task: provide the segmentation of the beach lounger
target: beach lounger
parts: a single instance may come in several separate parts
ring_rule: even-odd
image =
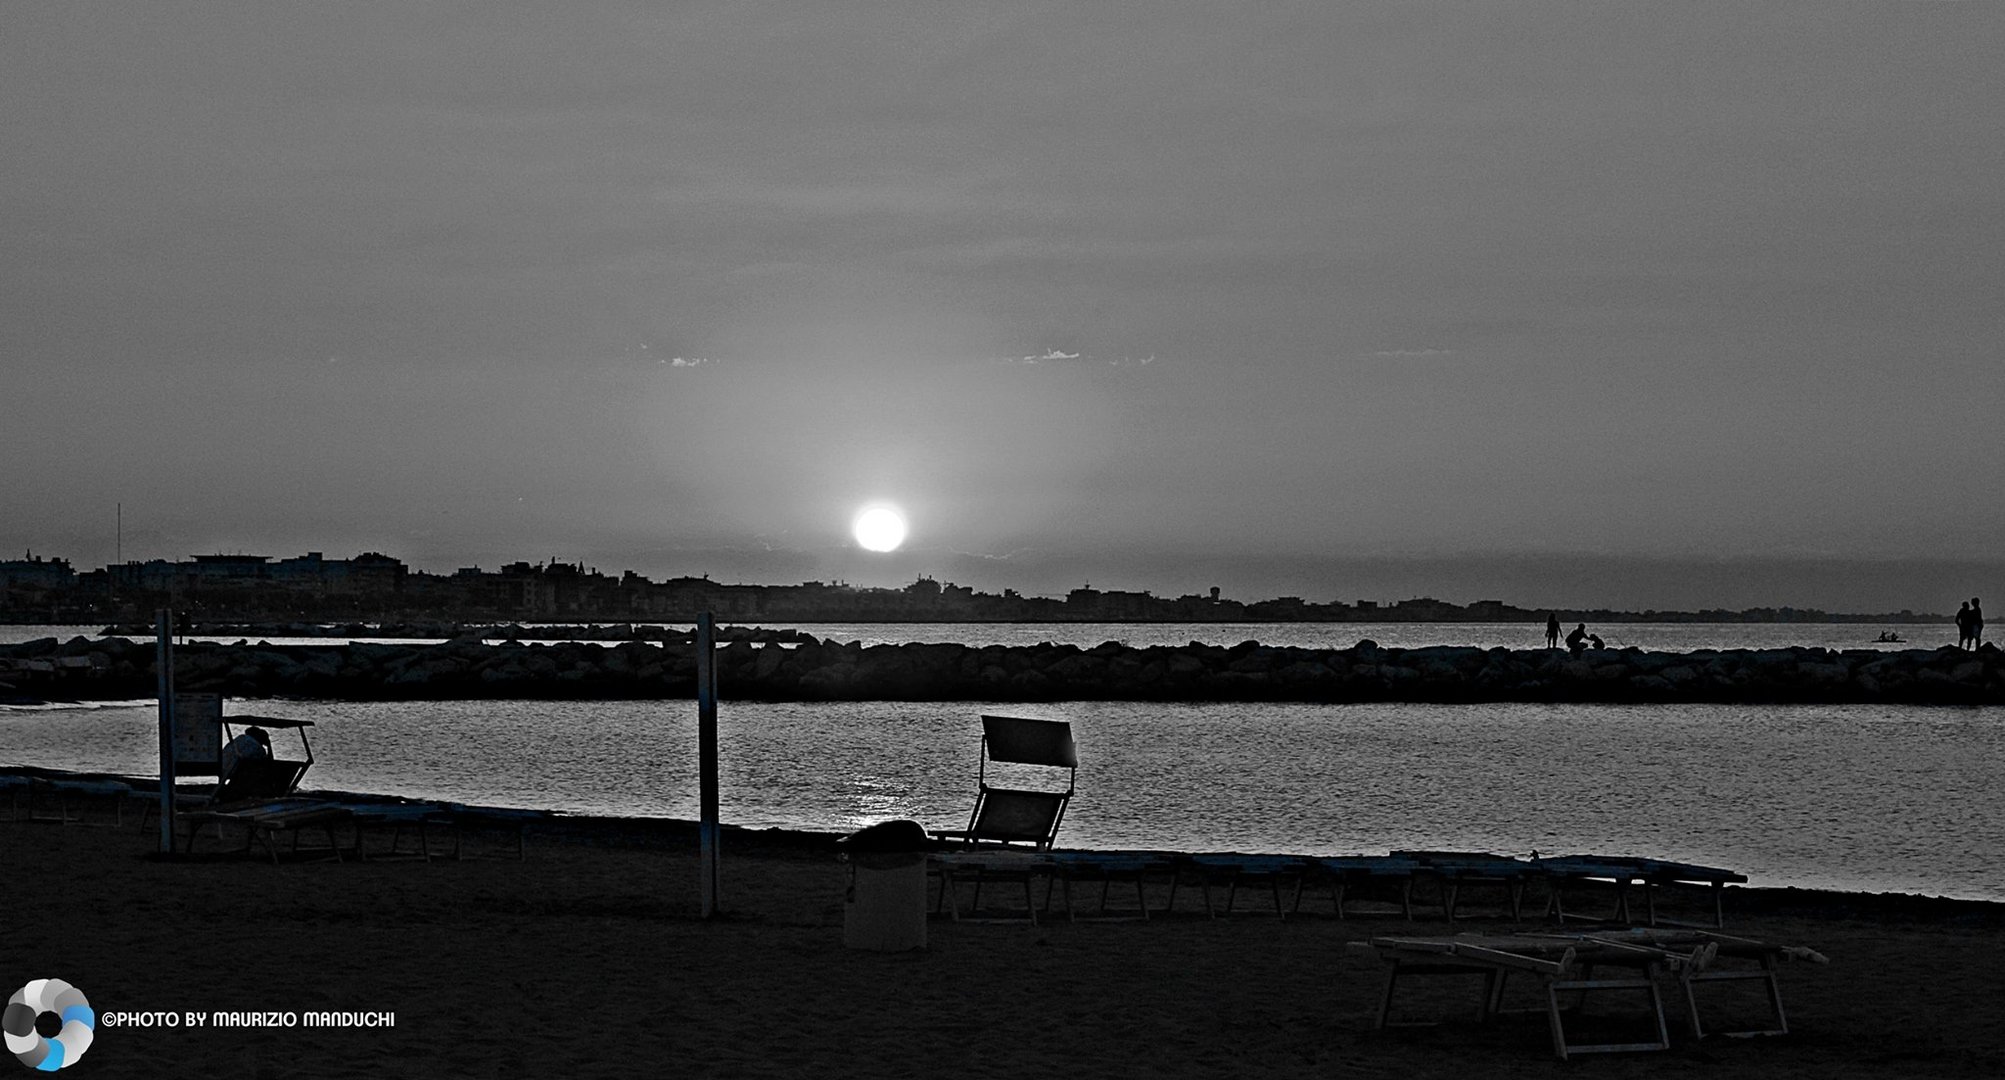
[[[354,850],[359,861],[366,861],[371,857],[367,840],[370,833],[388,829],[388,844],[374,856],[380,858],[414,857],[429,862],[434,856],[432,837],[435,832],[454,837],[449,851],[456,859],[459,845],[452,816],[439,806],[420,803],[348,803],[344,805],[354,829]],[[415,850],[403,851],[403,839],[407,834],[415,841]]]
[[[1451,922],[1461,917],[1458,907],[1463,891],[1472,888],[1494,888],[1503,892],[1504,906],[1500,913],[1515,921],[1521,918],[1523,896],[1528,882],[1542,875],[1541,868],[1531,863],[1492,853],[1476,852],[1400,850],[1392,852],[1392,857],[1410,860],[1416,864],[1416,879],[1432,883],[1436,887],[1444,918]]]
[[[1076,786],[1077,752],[1069,722],[984,715],[976,800],[965,829],[934,831],[935,836],[961,844],[966,851],[941,853],[929,859],[929,869],[939,880],[941,892],[936,911],[951,905],[955,919],[961,917],[955,886],[961,881],[973,882],[977,901],[984,881],[1021,881],[1027,899],[1023,917],[1034,923],[1036,916],[1030,879],[1050,870],[1048,859],[1014,857],[1050,849]],[[1064,788],[1001,787],[988,782],[991,763],[1064,771]]]
[[[1481,975],[1485,980],[1477,1018],[1484,1021],[1509,1012],[1545,1012],[1554,1050],[1563,1060],[1572,1054],[1666,1049],[1670,1041],[1658,978],[1673,975],[1684,997],[1690,1032],[1695,1039],[1706,1036],[1698,999],[1700,987],[1757,980],[1766,991],[1769,1016],[1758,1027],[1713,1033],[1741,1036],[1788,1033],[1776,972],[1779,961],[1797,959],[1824,964],[1825,958],[1811,949],[1779,945],[1702,930],[1637,928],[1624,930],[1440,937],[1386,937],[1373,939],[1369,946],[1390,964],[1376,1026],[1415,1026],[1391,1020],[1394,995],[1400,977]],[[1576,1009],[1590,992],[1621,991],[1646,995],[1655,1038],[1581,1045],[1569,1040],[1561,997],[1570,994]],[[1509,979],[1529,975],[1539,981],[1542,1003],[1531,1008],[1505,1009],[1502,1004]],[[1627,974],[1606,975],[1610,967]]]
[[[965,830],[936,830],[934,835],[971,844],[1028,845],[1038,850],[1050,849],[1076,786],[1077,752],[1069,722],[984,715],[977,798]],[[993,787],[987,780],[991,763],[1006,763],[1065,770],[1064,790]]]
[[[138,792],[129,781],[105,776],[71,775],[24,767],[22,771],[0,775],[0,789],[8,793],[10,820],[61,824],[65,825],[89,823],[84,809],[88,806],[110,803],[112,821],[97,824],[122,825],[124,804]]]
[[[1783,1035],[1789,1033],[1777,972],[1783,961],[1829,962],[1823,955],[1807,947],[1781,945],[1699,929],[1632,928],[1565,935],[1580,940],[1658,951],[1673,959],[1666,966],[1676,975],[1686,1004],[1689,1028],[1694,1039],[1707,1036],[1698,999],[1700,987],[1748,981],[1760,983],[1765,993],[1768,1016],[1757,1026],[1712,1032],[1735,1037]]]
[[[1662,998],[1654,975],[1669,960],[1662,954],[1553,936],[1509,935],[1461,935],[1452,937],[1381,937],[1372,939],[1369,946],[1390,964],[1375,1026],[1430,1026],[1436,1021],[1395,1021],[1392,1014],[1395,995],[1401,978],[1480,976],[1483,982],[1475,1019],[1484,1022],[1507,1012],[1539,1011],[1547,1016],[1553,1050],[1563,1060],[1574,1054],[1664,1050],[1670,1045]],[[1591,992],[1604,997],[1613,992],[1642,995],[1648,1001],[1639,1038],[1591,1043],[1573,1042],[1567,1034],[1561,995],[1572,995],[1577,1005]],[[1506,980],[1513,974],[1537,979],[1543,1002],[1531,1010],[1503,1008]],[[1596,967],[1618,967],[1628,972],[1614,977],[1595,971]]]
[[[442,808],[450,822],[453,841],[452,856],[456,861],[478,857],[468,853],[467,838],[469,834],[498,833],[512,838],[514,858],[519,861],[525,858],[527,829],[532,825],[549,821],[557,816],[557,811],[550,810],[469,806],[465,804],[449,803]]]
[[[1304,859],[1285,855],[1200,854],[1180,856],[1176,859],[1168,909],[1173,909],[1180,884],[1189,883],[1198,886],[1207,916],[1233,915],[1237,891],[1243,886],[1265,888],[1271,895],[1274,914],[1284,920],[1289,910],[1282,901],[1283,885],[1289,886],[1295,896],[1295,907],[1299,907],[1301,882],[1307,871]],[[1214,885],[1223,885],[1227,893],[1222,911],[1214,905],[1211,891]]]
[[[213,826],[220,841],[226,825],[241,828],[246,836],[240,853],[249,854],[256,845],[262,845],[277,865],[281,859],[276,837],[284,833],[292,834],[291,853],[299,854],[301,840],[310,830],[325,836],[326,846],[310,849],[312,853],[343,860],[343,849],[335,827],[350,820],[349,811],[337,803],[313,799],[281,799],[262,802],[242,803],[226,808],[200,809],[177,813],[177,819],[187,822],[188,833],[183,853],[194,854],[197,839],[204,830]]]
[[[1072,887],[1076,883],[1098,883],[1101,887],[1097,910],[1091,917],[1097,919],[1139,919],[1145,921],[1150,917],[1146,888],[1151,879],[1168,881],[1174,891],[1178,857],[1169,852],[1050,852],[1046,854],[1048,873],[1044,910],[1050,911],[1053,885],[1061,886],[1068,920],[1077,920]],[[1110,896],[1114,884],[1133,885],[1136,901],[1134,909],[1110,908]]]
[[[927,863],[928,873],[938,879],[939,892],[934,908],[935,914],[945,912],[956,921],[962,921],[959,884],[972,884],[973,891],[966,917],[983,921],[1027,921],[1034,925],[1037,920],[1037,907],[1033,887],[1034,878],[1052,873],[1052,863],[1047,853],[1018,849],[992,848],[940,853],[929,856]],[[982,916],[981,895],[984,884],[1013,883],[1021,885],[1024,901],[1022,910]]]
[[[220,776],[220,764],[208,765],[177,761],[177,770],[188,776],[219,775],[218,785],[206,794],[176,789],[176,815],[196,811],[247,808],[292,797],[314,760],[306,729],[315,726],[313,721],[242,715],[223,718],[220,722],[226,740],[233,726],[262,727],[271,730],[289,730],[297,733],[303,758],[262,758],[240,761],[227,776]],[[141,829],[157,818],[158,787],[141,816]]]
[[[1577,855],[1539,859],[1532,863],[1545,878],[1549,894],[1545,912],[1563,925],[1568,919],[1636,923],[1630,900],[1631,888],[1639,890],[1644,900],[1644,922],[1649,926],[1710,926],[1715,929],[1724,928],[1724,885],[1746,883],[1747,876],[1727,869],[1630,856]],[[1710,901],[1711,919],[1705,924],[1676,920],[1658,912],[1659,897],[1694,889],[1703,890]],[[1588,888],[1613,888],[1614,895],[1611,912],[1605,919],[1569,911],[1566,906],[1566,894]]]
[[[1315,890],[1328,890],[1335,916],[1342,920],[1354,913],[1348,906],[1353,900],[1381,898],[1391,893],[1401,916],[1410,921],[1413,917],[1413,881],[1421,866],[1414,859],[1389,856],[1354,856],[1308,857],[1301,860],[1303,872],[1299,880],[1292,911],[1300,911],[1305,895]]]

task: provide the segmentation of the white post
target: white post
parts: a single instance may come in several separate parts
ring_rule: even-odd
[[[719,831],[718,743],[716,721],[717,692],[715,666],[715,637],[712,613],[705,611],[698,616],[694,637],[698,702],[700,819],[699,823],[700,901],[702,917],[709,918],[716,913],[719,895]]]
[[[157,612],[157,638],[156,661],[158,671],[160,780],[160,852],[166,856],[174,854],[176,828],[174,791],[176,774],[174,757],[175,730],[173,673],[172,614],[168,609]]]

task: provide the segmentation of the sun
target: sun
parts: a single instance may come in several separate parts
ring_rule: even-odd
[[[873,552],[889,552],[899,547],[907,536],[907,524],[905,518],[896,508],[881,503],[861,508],[852,522],[853,535],[860,546]]]

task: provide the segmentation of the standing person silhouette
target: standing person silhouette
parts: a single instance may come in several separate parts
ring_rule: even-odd
[[[1546,643],[1548,648],[1557,648],[1559,644],[1559,639],[1561,628],[1556,612],[1550,613],[1546,626]]]
[[[1981,610],[1981,600],[1974,596],[1970,601],[1970,649],[1975,650],[1981,646],[1984,621]]]
[[[1957,646],[1958,650],[1972,648],[1971,641],[1972,636],[1970,604],[1966,600],[1960,607],[1954,619],[1959,634]]]

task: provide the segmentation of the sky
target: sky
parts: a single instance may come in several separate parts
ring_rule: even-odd
[[[1080,587],[1354,600],[1420,596],[1539,605],[1953,610],[1958,597],[2005,585],[2005,368],[2005,6],[1985,3],[1451,4],[1414,3],[486,3],[7,4],[0,30],[0,553],[64,555],[81,566],[214,552],[385,551],[434,572],[529,558],[733,581],[904,584],[918,575],[1038,596]],[[848,523],[873,500],[904,509],[908,543],[885,556],[859,549]]]

